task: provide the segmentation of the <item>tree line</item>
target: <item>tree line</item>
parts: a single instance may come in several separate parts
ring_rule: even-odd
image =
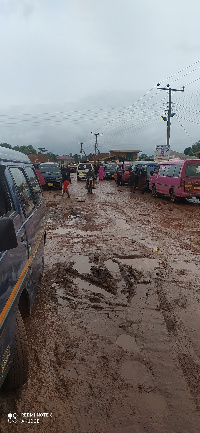
[[[3,147],[18,151],[27,155],[36,154],[38,153],[36,149],[31,145],[25,146],[26,145],[18,146],[11,146],[10,144],[6,143],[0,143],[0,146]],[[47,152],[49,151],[42,147],[38,148],[39,153],[42,153],[47,155],[48,157],[49,158],[55,161],[57,161],[57,155],[51,152]]]
[[[200,158],[200,140],[198,141],[190,147],[188,147],[184,150],[184,154],[187,155],[191,156],[195,156],[199,158]]]

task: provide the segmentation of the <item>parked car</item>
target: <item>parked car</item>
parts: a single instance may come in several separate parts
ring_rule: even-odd
[[[116,163],[108,163],[104,165],[104,179],[109,180],[109,179],[113,179],[114,177],[115,169],[117,165]]]
[[[93,170],[93,165],[91,163],[85,162],[87,163],[82,163],[78,164],[77,171],[77,181],[84,180],[86,180],[86,175],[87,173],[90,169]]]
[[[47,188],[50,189],[54,188],[58,189],[62,189],[62,175],[61,170],[58,163],[49,162],[47,163],[42,163],[39,165],[39,169],[46,183],[43,188]]]
[[[0,375],[0,387],[4,382],[5,388],[16,388],[24,384],[28,377],[27,341],[24,320],[30,313],[33,305],[39,280],[43,271],[44,257],[45,227],[45,211],[44,200],[40,184],[34,168],[27,156],[16,151],[0,147],[0,336],[0,358],[1,362]]]
[[[154,197],[158,195],[165,195],[170,196],[171,201],[174,202],[182,198],[188,198],[195,197],[200,199],[200,159],[193,159],[191,160],[178,160],[164,161],[159,164],[159,169],[158,173],[154,173],[150,178],[149,183],[149,187]]]

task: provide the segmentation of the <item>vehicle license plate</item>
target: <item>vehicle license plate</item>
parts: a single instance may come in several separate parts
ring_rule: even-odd
[[[194,185],[194,189],[200,189],[200,186],[196,186],[196,188]]]
[[[48,186],[53,186],[53,183],[48,183]]]

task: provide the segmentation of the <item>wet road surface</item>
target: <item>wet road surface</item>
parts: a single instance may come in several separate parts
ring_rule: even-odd
[[[39,432],[98,433],[200,433],[200,341],[199,337],[200,321],[200,264],[199,259],[200,203],[193,201],[173,205],[167,198],[153,198],[150,194],[130,193],[129,187],[117,187],[114,181],[105,181],[98,183],[92,195],[88,194],[82,181],[77,183],[74,174],[70,188],[71,199],[61,196],[60,190],[45,192],[47,212],[47,243],[45,249],[45,269],[31,317],[26,322],[30,351],[30,376],[27,384],[17,393],[0,392],[1,413],[0,431],[7,432],[35,431]],[[8,424],[8,412],[18,414],[17,423]],[[37,425],[30,421],[35,419],[38,412],[46,412],[49,416],[40,419]],[[29,414],[26,423],[21,423],[21,412]]]

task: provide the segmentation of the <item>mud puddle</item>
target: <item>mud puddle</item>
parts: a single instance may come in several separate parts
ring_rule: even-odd
[[[136,338],[126,334],[120,334],[116,341],[116,344],[122,348],[126,351],[136,353],[140,350],[136,342]]]
[[[75,255],[77,256],[72,256],[71,259],[74,262],[73,267],[75,270],[81,274],[90,273],[91,268],[92,264],[88,256],[80,255]]]
[[[77,286],[79,289],[83,289],[87,291],[94,292],[94,293],[103,295],[104,297],[109,299],[113,299],[113,296],[105,290],[87,281],[83,280],[80,278],[76,278],[75,277],[74,282]]]
[[[124,258],[120,259],[120,261],[121,263],[129,266],[140,271],[144,271],[145,270],[151,272],[151,271],[156,269],[159,268],[160,265],[158,260],[157,259],[143,258]]]

